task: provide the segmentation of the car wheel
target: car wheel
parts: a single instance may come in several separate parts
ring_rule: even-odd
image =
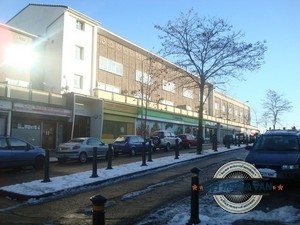
[[[37,156],[34,161],[33,167],[36,169],[42,169],[44,166],[45,157],[43,156]]]
[[[168,142],[165,148],[166,151],[169,151],[171,148],[170,144]]]
[[[79,161],[82,163],[86,163],[87,161],[87,154],[85,152],[81,152],[83,153],[80,153],[79,157]]]
[[[130,151],[130,156],[135,156],[136,155],[136,151],[133,147]]]

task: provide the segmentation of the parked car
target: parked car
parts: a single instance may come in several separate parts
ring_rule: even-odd
[[[243,143],[244,144],[248,142],[249,144],[249,136],[245,133],[239,133],[235,134],[235,136],[236,141],[237,143],[239,139],[240,143]]]
[[[266,178],[287,179],[294,179],[299,182],[300,176],[300,131],[292,130],[276,130],[272,131],[269,131],[264,134],[260,135],[257,140],[253,145],[253,147],[249,146],[245,148],[250,151],[245,160],[247,162],[254,165],[260,172],[262,176]]]
[[[143,143],[145,142],[144,138],[138,135],[124,135],[120,136],[115,140],[113,144],[115,155],[117,155],[120,153],[127,154],[131,154],[129,155],[134,156],[138,153],[141,153],[143,150]],[[149,149],[149,142],[147,142],[145,143],[146,151],[150,150]]]
[[[64,161],[67,159],[77,159],[82,163],[86,163],[88,159],[93,157],[93,148],[97,146],[97,157],[107,157],[108,155],[108,145],[102,142],[100,139],[92,137],[78,137],[80,138],[75,138],[65,143],[60,144],[56,149],[56,156],[59,162],[60,161]]]
[[[223,138],[223,144],[226,145],[226,141],[229,140],[230,144],[234,144],[235,142],[235,135],[231,134],[227,135],[226,134]]]
[[[175,148],[176,144],[176,138],[178,141],[179,149],[183,148],[182,147],[182,140],[173,133],[169,131],[165,130],[158,130],[160,131],[155,131],[151,136],[152,141],[153,145],[153,149],[154,151],[158,148],[163,148],[167,151],[168,151],[172,148]]]
[[[7,168],[27,166],[32,166],[36,169],[40,169],[43,168],[45,159],[45,150],[39,147],[33,145],[26,141],[19,138],[8,136],[0,136],[0,168]]]
[[[188,149],[192,147],[193,146],[197,146],[197,140],[195,136],[191,134],[180,134],[176,136],[179,137],[182,141],[182,147]]]

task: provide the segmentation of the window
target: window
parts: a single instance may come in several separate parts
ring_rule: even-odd
[[[105,70],[112,73],[122,76],[123,74],[123,66],[122,64],[109,59],[102,56],[100,56],[99,59],[99,65],[100,69]]]
[[[115,86],[103,83],[98,82],[100,83],[98,83],[98,88],[102,90],[104,90],[109,92],[118,93],[119,95],[120,91],[120,88]]]
[[[83,60],[84,58],[84,48],[80,46],[77,46],[76,44],[75,49],[75,58],[79,60]]]
[[[174,103],[171,101],[166,100],[162,100],[161,103],[166,105],[173,106],[174,106]]]
[[[193,91],[189,90],[185,88],[183,88],[183,96],[188,98],[193,99]]]
[[[74,76],[73,83],[73,87],[78,89],[82,89],[83,87],[83,76],[75,74]]]
[[[215,102],[215,107],[213,107],[217,110],[219,110],[220,109],[219,104],[220,103]]]
[[[137,70],[136,71],[136,81],[141,82],[145,84],[149,84],[149,85],[153,84],[152,79],[151,81],[151,76],[146,73],[142,73],[141,71]]]
[[[170,91],[168,92],[173,92],[174,94],[175,90],[175,86],[176,87],[174,83],[166,81],[167,80],[163,80],[163,90]]]
[[[11,149],[14,150],[24,150],[28,149],[28,144],[21,140],[13,138],[10,138],[9,140]]]
[[[81,20],[76,20],[76,27],[79,31],[80,30],[84,31],[85,26],[83,25],[85,25],[84,22],[80,21]]]

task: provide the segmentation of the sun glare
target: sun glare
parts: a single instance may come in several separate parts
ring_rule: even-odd
[[[36,56],[33,50],[30,46],[26,46],[13,44],[9,44],[5,49],[4,63],[7,65],[17,68],[28,69],[33,65],[36,59]]]

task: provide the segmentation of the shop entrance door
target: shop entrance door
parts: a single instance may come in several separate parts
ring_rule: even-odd
[[[55,149],[56,147],[56,122],[44,122],[43,125],[42,142],[42,147],[45,149]]]

